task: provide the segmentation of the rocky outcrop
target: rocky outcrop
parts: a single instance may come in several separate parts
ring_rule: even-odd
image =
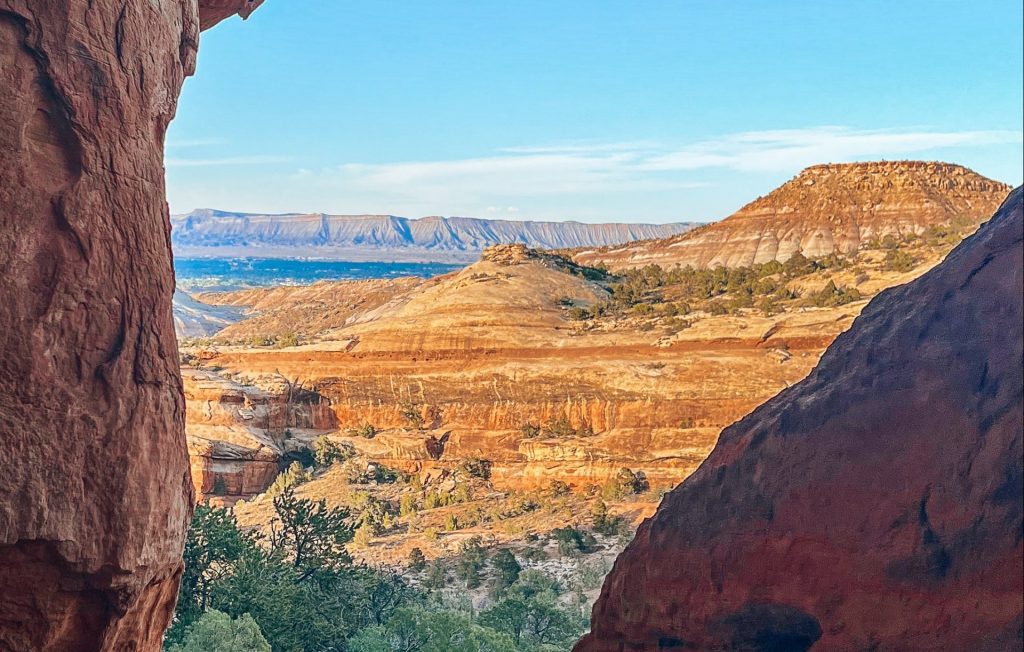
[[[617,562],[593,611],[592,632],[576,646],[577,652],[680,650],[1019,650],[1022,640],[1022,565],[1024,345],[1021,328],[1024,285],[1022,190],[1017,188],[991,221],[920,279],[877,296],[848,331],[836,340],[807,379],[783,392],[725,431],[708,460],[664,501]]]
[[[728,218],[670,238],[602,250],[580,251],[575,257],[579,263],[594,264],[601,262],[615,269],[657,264],[662,266],[725,267],[747,266],[776,260],[783,263],[797,252],[812,258],[836,253],[851,254],[870,241],[919,235],[929,228],[953,224],[961,228],[976,225],[989,217],[1011,188],[958,165],[935,162],[900,161],[815,165],[804,170],[792,180],[747,205]]]
[[[12,650],[158,650],[175,602],[192,495],[183,429],[184,414],[171,312],[173,277],[163,169],[163,139],[184,78],[193,71],[200,28],[232,13],[249,11],[256,2],[101,0],[72,3],[0,0],[0,309],[0,456],[7,461],[0,483],[0,646]]]
[[[320,258],[393,261],[399,258],[448,262],[472,262],[488,245],[517,243],[550,249],[615,245],[642,239],[662,238],[682,233],[694,224],[586,224],[575,222],[546,222],[491,220],[461,217],[427,217],[416,219],[387,215],[343,215],[307,214],[263,215],[203,209],[172,217],[172,240],[179,255],[264,255],[287,256],[314,255]]]
[[[199,0],[199,17],[201,29],[205,30],[231,16],[238,15],[245,19],[262,4],[265,0]]]
[[[295,459],[308,459],[310,442],[319,434],[338,427],[329,403],[320,394],[282,380],[271,392],[233,382],[212,373],[189,368],[182,368],[187,415],[186,430],[192,480],[198,501],[210,501],[220,504],[229,504],[262,492],[268,488],[283,467]]]

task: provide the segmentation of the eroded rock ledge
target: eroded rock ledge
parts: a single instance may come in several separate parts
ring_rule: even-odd
[[[0,452],[6,462],[0,485],[0,648],[15,650],[158,650],[174,606],[181,566],[181,551],[192,499],[184,434],[184,409],[171,313],[173,279],[163,165],[163,140],[184,78],[193,72],[199,29],[235,13],[249,13],[259,2],[200,0],[93,0],[89,2],[0,1],[0,295]]]
[[[981,231],[956,248],[942,264],[912,283],[886,291],[873,300],[851,328],[833,343],[811,375],[724,431],[713,453],[695,474],[665,498],[655,517],[644,523],[606,581],[593,613],[592,632],[575,647],[577,652],[740,649],[747,650],[1007,650],[1021,647],[1022,523],[1024,484],[1022,445],[1024,382],[1022,223],[1023,190],[1018,187]]]

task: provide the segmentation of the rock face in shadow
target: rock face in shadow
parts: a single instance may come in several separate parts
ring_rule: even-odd
[[[0,648],[14,650],[158,650],[175,602],[181,566],[181,553],[192,497],[184,435],[184,412],[171,311],[173,286],[168,215],[164,193],[163,142],[183,80],[193,71],[201,23],[249,10],[254,3],[181,0],[98,0],[70,3],[0,0],[0,299],[0,455],[6,462],[0,485]]]
[[[879,295],[826,353],[811,375],[724,431],[713,453],[697,472],[666,497],[655,516],[644,523],[606,581],[593,613],[593,631],[576,646],[577,652],[683,650],[1019,650],[1022,636],[1022,443],[1024,384],[1022,330],[1022,189],[1016,189],[989,222],[922,278]]]

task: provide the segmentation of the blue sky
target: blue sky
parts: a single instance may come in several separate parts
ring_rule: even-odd
[[[268,0],[248,21],[229,20],[202,35],[198,75],[187,81],[166,147],[168,190],[172,213],[203,207],[245,211],[469,215],[493,218],[660,222],[719,219],[813,163],[900,158],[949,160],[1018,186],[1023,178],[1022,7],[1020,1],[733,1],[633,0],[415,1]]]

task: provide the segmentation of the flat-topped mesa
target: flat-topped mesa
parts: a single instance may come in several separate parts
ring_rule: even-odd
[[[982,216],[971,210],[973,203],[979,199],[985,202],[1000,201],[1011,191],[1011,186],[985,177],[965,167],[950,163],[926,161],[880,161],[872,162],[818,164],[804,169],[795,177],[770,193],[746,205],[726,220],[769,214],[781,217],[788,213],[799,213],[813,220],[812,210],[818,210],[821,218],[829,218],[828,210],[838,213],[855,211],[870,219],[876,213],[895,209],[903,213],[900,218],[904,224],[919,225],[919,229],[949,223],[951,219],[966,218],[976,223],[991,214],[994,207]]]
[[[853,254],[869,242],[890,236],[899,239],[926,232],[930,228],[952,225],[960,229],[973,227],[989,216],[1012,188],[956,164],[919,161],[883,161],[874,162],[813,165],[765,196],[759,197],[723,220],[666,239],[637,243],[600,251],[588,251],[575,255],[576,261],[587,264],[602,262],[613,268],[630,268],[654,263],[662,266],[737,267],[775,261],[784,262],[798,252],[808,257]]]

